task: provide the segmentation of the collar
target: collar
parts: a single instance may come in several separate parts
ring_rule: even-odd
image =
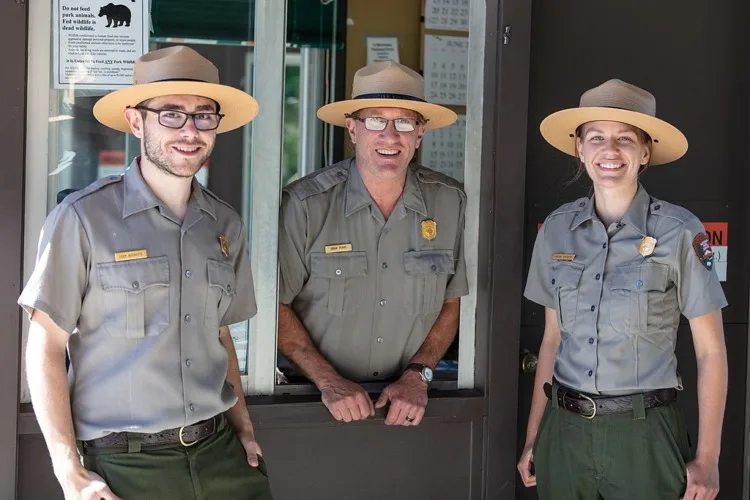
[[[156,207],[165,208],[150,188],[146,183],[141,173],[139,162],[141,157],[135,157],[123,175],[124,189],[124,195],[122,215],[123,219],[140,212]],[[193,176],[191,189],[192,193],[189,205],[193,205],[198,209],[207,213],[216,221],[216,217],[214,207],[195,178]],[[189,206],[188,210],[193,208]]]
[[[620,223],[630,226],[642,235],[647,237],[646,224],[646,219],[649,211],[650,203],[650,197],[642,185],[639,184],[637,192]],[[570,230],[574,230],[583,223],[596,217],[594,210],[595,206],[594,195],[587,200],[580,200],[579,205],[580,210],[576,214],[570,226]]]
[[[366,187],[356,166],[356,162],[353,158],[348,166],[349,172],[346,191],[345,214],[347,217],[353,213],[367,206],[376,206],[376,205]],[[398,214],[399,218],[403,218],[406,214],[406,208],[424,215],[422,216],[427,216],[427,212],[422,191],[418,183],[414,165],[407,166],[407,173],[404,187],[401,196],[394,209],[394,213]]]

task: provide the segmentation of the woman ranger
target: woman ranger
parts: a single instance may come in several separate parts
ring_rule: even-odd
[[[545,307],[545,324],[525,445],[518,467],[525,486],[537,486],[541,499],[678,499],[714,499],[719,488],[718,465],[721,429],[726,395],[727,369],[721,310],[727,304],[714,267],[713,254],[701,222],[686,209],[652,198],[639,183],[639,176],[648,166],[672,162],[687,152],[687,140],[677,128],[655,117],[655,97],[648,92],[619,80],[611,80],[582,94],[579,107],[559,111],[547,117],[540,126],[542,135],[554,147],[581,160],[581,167],[593,182],[593,195],[562,206],[547,217],[537,236],[525,292],[527,298]],[[692,458],[683,415],[674,402],[681,387],[674,350],[681,312],[689,321],[697,358],[698,376],[699,432],[696,453]]]

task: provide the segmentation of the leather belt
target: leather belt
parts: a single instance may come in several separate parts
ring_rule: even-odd
[[[217,430],[221,421],[222,415],[218,415],[213,418],[201,421],[191,425],[169,429],[156,433],[139,433],[121,432],[111,433],[103,437],[83,442],[85,448],[128,448],[129,440],[134,437],[139,440],[141,445],[148,446],[174,444],[180,443],[184,446],[190,446],[214,434]]]
[[[558,386],[557,397],[559,406],[569,411],[580,415],[588,419],[592,419],[596,416],[602,416],[629,412],[633,412],[633,395],[593,398],[587,395],[562,386]],[[644,409],[648,409],[668,405],[677,400],[677,391],[673,388],[661,389],[643,393]],[[544,386],[544,392],[549,400],[552,396],[552,386],[547,382]]]

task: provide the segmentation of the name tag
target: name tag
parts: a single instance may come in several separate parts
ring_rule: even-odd
[[[552,254],[552,260],[555,261],[573,261],[575,258],[575,254],[562,253]]]
[[[352,243],[347,243],[343,244],[327,245],[325,247],[325,254],[332,253],[348,252],[352,251]]]
[[[116,262],[144,259],[148,257],[147,250],[142,249],[140,250],[134,250],[122,252],[115,253],[114,257]]]

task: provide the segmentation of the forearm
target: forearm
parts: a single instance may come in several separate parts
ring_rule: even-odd
[[[696,459],[718,459],[720,452],[721,433],[726,399],[728,374],[727,367],[726,351],[719,349],[713,352],[697,357],[698,378],[697,382],[699,411],[699,429]]]
[[[341,377],[313,343],[306,329],[290,306],[279,303],[279,310],[278,333],[279,331],[278,348],[283,354],[301,370],[303,374],[321,390],[333,381]]]
[[[409,363],[416,363],[428,366],[434,368],[443,357],[455,338],[459,324],[460,302],[458,298],[446,300],[436,320],[419,349],[411,359]]]
[[[247,434],[254,435],[254,430],[245,401],[244,393],[242,385],[238,359],[228,327],[220,327],[220,339],[227,352],[228,360],[227,381],[231,384],[238,399],[235,405],[225,412],[226,418],[236,431],[238,435]]]
[[[541,420],[545,410],[548,400],[544,392],[544,384],[552,382],[556,354],[559,344],[557,339],[553,338],[551,339],[545,339],[540,347],[537,364],[532,400],[527,426],[526,437],[526,443],[529,444],[535,442]]]
[[[39,324],[31,323],[26,352],[26,365],[28,385],[35,414],[49,451],[55,475],[63,483],[63,477],[72,470],[82,467],[77,449],[70,403],[69,389],[65,365],[65,349],[48,345],[46,338],[47,334]]]

